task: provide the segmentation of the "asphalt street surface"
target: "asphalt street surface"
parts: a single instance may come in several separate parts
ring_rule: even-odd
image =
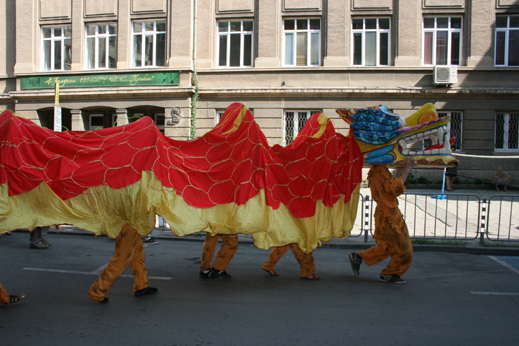
[[[109,304],[100,304],[88,298],[87,291],[113,254],[115,241],[105,237],[63,234],[48,234],[53,246],[47,250],[29,249],[29,233],[17,232],[0,238],[1,281],[10,294],[26,293],[26,298],[21,302],[0,307],[0,346],[47,345],[167,345],[171,346],[200,345],[469,345],[517,345],[519,338],[519,259],[513,256],[495,256],[437,252],[416,252],[410,270],[403,276],[408,283],[401,285],[378,282],[379,274],[387,262],[370,267],[362,264],[359,278],[353,275],[348,258],[349,249],[321,248],[313,252],[317,265],[316,273],[323,277],[318,282],[299,279],[299,267],[290,250],[278,263],[279,277],[270,277],[260,268],[270,252],[241,243],[227,271],[233,275],[232,279],[203,280],[198,277],[202,245],[200,241],[161,240],[158,244],[145,246],[150,285],[159,288],[157,295],[134,298],[132,290],[133,281],[128,269],[109,291]]]

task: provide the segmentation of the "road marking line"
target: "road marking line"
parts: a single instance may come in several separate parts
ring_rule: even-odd
[[[517,292],[486,292],[470,291],[471,294],[480,295],[489,295],[506,296],[519,296],[519,293]]]
[[[511,270],[517,274],[519,274],[519,270],[516,268],[495,257],[496,256],[487,256],[490,258],[507,268]]]
[[[99,275],[96,268],[96,271],[91,272],[72,271],[68,270],[49,269],[41,268],[33,268],[25,267],[27,268],[23,268],[23,270],[36,271],[49,272],[60,273],[71,274],[92,275]],[[162,280],[170,280],[173,278],[172,277],[150,276],[148,276],[149,279]],[[123,277],[133,277],[131,274],[129,275],[124,274],[120,276]]]

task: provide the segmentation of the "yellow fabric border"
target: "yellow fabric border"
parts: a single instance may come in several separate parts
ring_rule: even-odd
[[[282,204],[275,210],[266,205],[264,190],[244,204],[229,203],[208,208],[198,208],[190,206],[171,188],[164,187],[152,172],[144,171],[139,181],[124,188],[114,189],[107,186],[91,187],[79,196],[65,200],[60,199],[44,181],[34,189],[25,193],[9,197],[7,184],[0,185],[0,234],[23,227],[32,230],[36,227],[58,224],[71,224],[99,235],[104,233],[115,239],[125,224],[129,224],[142,235],[151,233],[155,225],[156,214],[163,216],[169,224],[173,233],[179,237],[202,231],[217,234],[248,234],[253,235],[256,247],[264,249],[296,242],[304,252],[310,252],[320,245],[321,241],[327,241],[337,237],[348,237],[355,221],[359,198],[359,184],[355,189],[349,202],[344,204],[344,195],[331,207],[324,206],[321,201],[317,202],[315,215],[307,218],[297,218],[292,215],[287,207]]]

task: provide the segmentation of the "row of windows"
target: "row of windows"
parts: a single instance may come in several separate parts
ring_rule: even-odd
[[[500,113],[496,113],[495,122],[494,150],[497,152],[515,151],[519,151],[519,113]],[[312,114],[323,112],[320,110],[290,110],[284,112],[283,125],[283,144],[288,145],[296,138],[299,132],[304,126]],[[450,127],[450,132],[451,138],[456,138],[453,146],[458,150],[462,150],[463,118],[463,112],[457,111],[438,111],[439,117],[451,116]],[[217,112],[216,122],[219,122],[224,111],[222,110]],[[422,150],[434,143],[430,142],[424,142],[422,145]]]
[[[462,61],[463,24],[461,17],[423,17],[422,54],[424,66],[443,65],[460,65]],[[391,62],[391,19],[383,18],[353,18],[351,25],[352,38],[351,53],[353,66],[389,66]],[[322,45],[321,40],[321,21],[318,17],[305,19],[284,19],[283,24],[283,66],[320,66]],[[254,22],[250,20],[226,20],[217,22],[218,43],[217,62],[218,67],[252,67],[254,46]],[[136,21],[132,23],[132,67],[165,67],[166,55],[166,20]],[[117,56],[117,24],[113,23],[86,24],[86,69],[105,69],[116,68]],[[71,26],[42,27],[42,69],[47,71],[70,70],[71,58]],[[495,40],[495,66],[519,66],[519,15],[496,17]]]

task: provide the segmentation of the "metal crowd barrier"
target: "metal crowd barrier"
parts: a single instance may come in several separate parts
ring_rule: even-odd
[[[399,197],[399,207],[406,221],[411,238],[419,239],[454,240],[474,240],[479,239],[482,244],[484,240],[508,242],[519,242],[519,195],[495,195],[487,199],[474,194],[421,194],[405,193]],[[359,231],[352,230],[352,237],[364,235],[365,241],[373,235],[374,225],[373,215],[375,204],[369,195],[360,195],[359,210],[355,226]]]
[[[475,240],[479,238],[481,244],[485,241],[519,242],[519,195],[494,195],[488,199],[482,198],[475,194],[421,194],[405,193],[399,197],[399,207],[405,219],[411,238],[418,239],[453,240]],[[354,238],[363,236],[366,243],[373,236],[374,226],[374,209],[376,205],[369,195],[359,194],[359,205],[354,226],[349,235]],[[158,215],[156,227],[160,228],[169,227],[165,220]]]

